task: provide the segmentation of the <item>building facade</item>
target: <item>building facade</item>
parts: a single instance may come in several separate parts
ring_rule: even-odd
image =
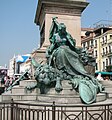
[[[112,49],[112,30],[111,30],[108,28],[101,28],[98,30],[102,33],[100,34],[99,35],[94,37],[94,44],[96,45],[94,49],[94,55],[96,58],[96,70],[99,71],[108,71],[108,72],[112,71],[111,67],[112,65],[112,53],[111,55]]]
[[[86,29],[85,36],[84,35],[80,38],[82,38],[82,42],[81,43],[83,48],[87,49],[90,53],[91,50],[91,54],[96,58],[96,65],[95,69],[96,73],[98,71],[103,71],[112,72],[112,27],[109,23],[108,25],[106,24],[99,23],[96,27],[93,28],[95,29]],[[81,30],[84,31],[84,29]]]
[[[31,60],[30,59],[31,55],[29,54],[25,54],[27,55],[20,55],[14,56],[11,60],[10,58],[9,65],[9,76],[12,77],[15,75],[13,74],[21,74],[25,72],[25,70],[32,68],[31,67],[31,61],[30,63]]]

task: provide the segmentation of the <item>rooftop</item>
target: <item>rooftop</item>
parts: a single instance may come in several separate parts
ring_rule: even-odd
[[[101,20],[93,24],[93,28],[95,29],[104,28],[112,28],[112,21],[106,20]]]

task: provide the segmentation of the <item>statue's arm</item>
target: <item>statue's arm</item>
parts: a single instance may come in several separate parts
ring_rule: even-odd
[[[70,48],[78,54],[81,54],[82,50],[82,48],[78,47],[76,47],[76,40],[72,38],[72,37],[68,32],[67,37],[67,38],[70,44],[69,45]]]
[[[79,54],[79,51],[76,47],[76,40],[72,38],[72,36],[68,33],[67,32],[67,36],[66,36],[69,43],[69,45],[70,49],[74,51]]]
[[[50,46],[48,51],[51,53],[53,52],[55,45],[52,43]]]
[[[52,38],[55,33],[57,33],[59,24],[57,20],[56,21],[57,17],[53,17],[52,20],[51,29],[50,27],[49,35],[49,39],[52,44],[52,41],[53,43]]]
[[[46,51],[46,57],[49,57],[52,53],[56,47],[55,48],[56,45],[55,40],[55,36],[53,36],[52,39],[52,43],[51,44]]]
[[[71,46],[75,48],[76,44],[76,40],[72,38],[72,37],[68,32],[67,34],[67,38]]]

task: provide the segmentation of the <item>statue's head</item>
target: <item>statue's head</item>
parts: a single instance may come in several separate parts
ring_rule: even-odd
[[[66,33],[66,27],[64,23],[60,23],[58,27],[58,31],[62,33]]]

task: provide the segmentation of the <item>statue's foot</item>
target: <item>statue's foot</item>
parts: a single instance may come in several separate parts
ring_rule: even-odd
[[[56,85],[55,90],[58,92],[62,91],[63,89],[61,85]]]
[[[67,82],[72,85],[73,88],[76,88],[77,87],[76,82],[75,80],[71,79],[71,81]]]
[[[26,86],[27,91],[28,90],[32,90],[36,88],[37,86],[37,84],[33,84]]]

